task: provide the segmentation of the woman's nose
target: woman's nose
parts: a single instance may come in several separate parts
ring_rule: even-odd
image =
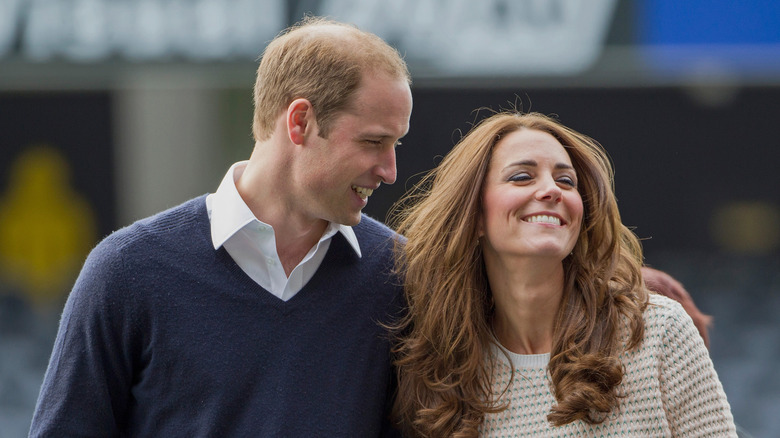
[[[543,179],[536,193],[537,200],[544,201],[560,202],[562,195],[562,190],[553,179]]]

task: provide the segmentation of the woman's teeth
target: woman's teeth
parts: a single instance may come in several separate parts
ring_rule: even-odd
[[[560,225],[561,223],[560,219],[556,217],[552,216],[542,215],[538,215],[536,216],[532,216],[525,219],[526,222],[533,223],[547,223],[556,225]]]

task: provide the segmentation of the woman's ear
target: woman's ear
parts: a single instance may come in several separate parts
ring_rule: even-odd
[[[293,144],[302,145],[306,136],[306,132],[313,120],[313,108],[311,103],[307,99],[299,98],[291,102],[287,109],[286,116],[286,121],[289,139]]]

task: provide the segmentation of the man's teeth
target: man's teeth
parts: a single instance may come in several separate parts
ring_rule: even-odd
[[[373,193],[373,189],[363,187],[355,186],[353,184],[352,188],[362,199],[366,199],[368,197]]]
[[[552,216],[542,215],[535,215],[537,216],[532,216],[525,219],[526,222],[533,223],[547,223],[556,225],[560,225],[561,223],[560,219],[556,217]]]

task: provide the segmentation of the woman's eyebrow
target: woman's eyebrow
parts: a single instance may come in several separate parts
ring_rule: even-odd
[[[506,166],[505,168],[516,166],[526,166],[535,167],[539,164],[534,160],[522,160],[520,161],[513,162]],[[570,164],[559,162],[561,163],[556,163],[554,167],[557,169],[561,169],[574,170],[573,166],[569,165]]]
[[[535,167],[539,164],[534,160],[523,160],[519,161],[513,162],[506,166],[508,169],[508,167],[517,166],[530,166]]]

